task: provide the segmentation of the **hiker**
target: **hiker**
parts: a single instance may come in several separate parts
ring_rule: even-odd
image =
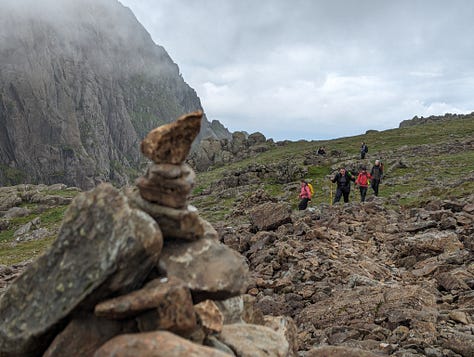
[[[383,177],[383,167],[380,161],[381,160],[375,160],[374,166],[372,168],[370,173],[371,177],[371,188],[373,189],[375,196],[378,196],[379,190],[379,185]]]
[[[317,154],[322,156],[326,155],[326,152],[324,147],[319,147],[319,150],[318,148]]]
[[[301,188],[300,192],[299,197],[301,200],[298,206],[299,210],[305,210],[307,207],[308,203],[311,199],[312,196],[311,191],[306,180],[301,180]]]
[[[367,171],[366,167],[362,166],[357,178],[355,182],[355,184],[359,186],[360,193],[361,197],[361,202],[365,202],[366,195],[371,177],[371,176]]]
[[[362,142],[362,144],[360,150],[361,159],[365,159],[366,152],[367,154],[368,152],[368,147],[365,142]]]
[[[355,177],[351,174],[347,172],[345,168],[340,168],[339,172],[331,180],[332,182],[337,184],[336,194],[334,199],[333,204],[340,201],[342,195],[344,198],[344,202],[347,203],[349,202],[350,186],[350,181],[355,181]]]

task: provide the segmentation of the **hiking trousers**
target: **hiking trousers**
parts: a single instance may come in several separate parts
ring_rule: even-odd
[[[375,196],[378,196],[379,190],[380,179],[372,179],[371,182],[371,188],[373,189]]]
[[[346,203],[350,202],[349,201],[350,188],[349,190],[345,189],[345,190],[338,187],[336,191],[335,197],[333,203],[339,202],[342,196],[343,196],[345,204]]]
[[[365,202],[366,195],[368,188],[369,187],[364,187],[360,186],[359,188],[361,197],[361,202]]]
[[[309,198],[302,198],[300,202],[298,207],[300,211],[301,210],[305,210],[307,207],[309,200]]]

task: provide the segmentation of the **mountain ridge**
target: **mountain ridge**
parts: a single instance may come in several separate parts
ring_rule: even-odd
[[[162,46],[155,44],[149,35],[130,10],[115,0],[98,0],[65,1],[49,0],[40,4],[30,1],[19,3],[8,1],[2,5],[0,48],[0,163],[0,184],[14,184],[23,182],[52,184],[60,182],[88,189],[103,181],[110,181],[120,185],[129,183],[143,163],[137,145],[149,130],[194,110],[203,110],[195,90],[184,81],[177,66]],[[231,134],[218,122],[211,123],[204,117],[198,142],[204,137],[225,137]]]

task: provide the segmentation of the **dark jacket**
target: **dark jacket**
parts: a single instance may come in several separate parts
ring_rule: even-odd
[[[342,173],[337,173],[332,181],[337,183],[337,187],[342,190],[350,190],[350,181],[355,181],[355,177],[346,171],[344,176],[340,174]]]
[[[381,180],[383,176],[383,170],[381,166],[379,165],[374,165],[371,170],[371,173],[372,179],[377,180]]]

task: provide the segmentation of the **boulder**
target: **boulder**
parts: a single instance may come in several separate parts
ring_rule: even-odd
[[[252,231],[256,232],[259,231],[274,230],[283,224],[291,222],[291,211],[290,207],[286,204],[282,203],[276,203],[268,202],[257,206],[251,209],[249,213],[249,217]]]
[[[92,311],[96,303],[114,294],[125,294],[140,285],[157,262],[163,243],[161,231],[155,221],[145,213],[129,208],[127,198],[109,184],[103,184],[91,191],[78,195],[66,212],[58,237],[47,253],[38,258],[12,285],[0,301],[0,354],[26,356],[35,355],[45,350],[51,340],[61,328],[67,316],[79,309]]]

